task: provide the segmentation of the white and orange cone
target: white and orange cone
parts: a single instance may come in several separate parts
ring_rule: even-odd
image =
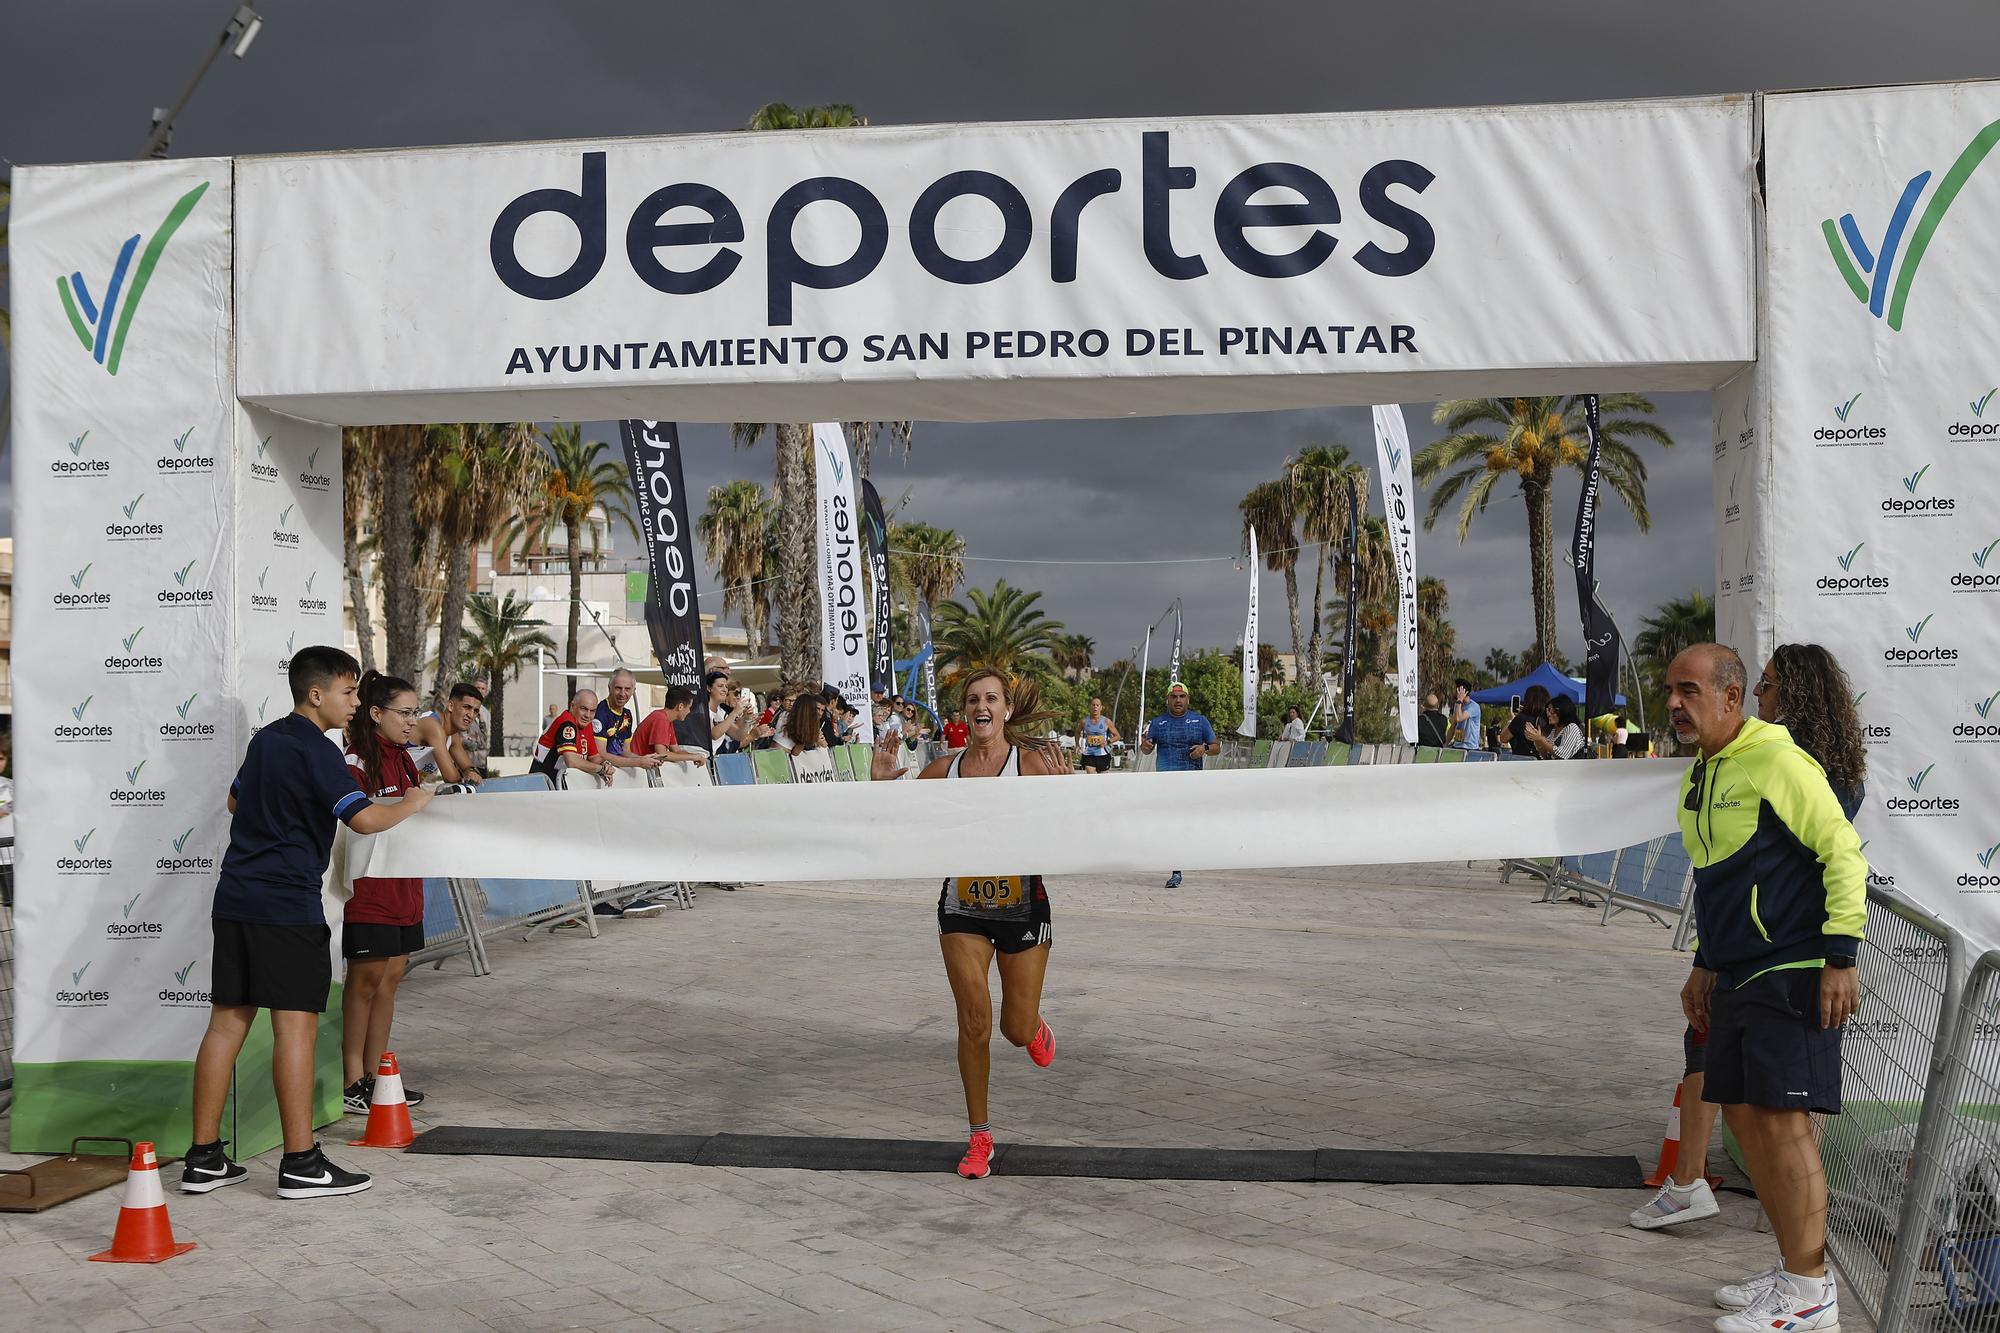
[[[363,1136],[348,1145],[401,1150],[411,1145],[415,1137],[396,1058],[392,1052],[384,1051],[372,1089],[369,1114]]]
[[[1643,1183],[1649,1188],[1659,1188],[1671,1178],[1676,1170],[1682,1145],[1682,1088],[1677,1083],[1657,1168]],[[1721,1177],[1709,1176],[1708,1180],[1711,1186],[1721,1185]]]
[[[135,1146],[128,1174],[128,1178],[111,1248],[89,1257],[94,1262],[133,1263],[158,1263],[196,1248],[194,1242],[176,1243],[173,1236],[153,1142],[141,1142]]]

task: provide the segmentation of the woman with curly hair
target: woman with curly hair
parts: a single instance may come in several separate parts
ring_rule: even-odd
[[[1848,679],[1832,653],[1818,644],[1783,644],[1776,648],[1754,688],[1760,720],[1785,726],[1794,741],[1820,764],[1845,814],[1852,821],[1865,794],[1865,747]]]
[[[1035,1065],[1048,1067],[1056,1052],[1052,1030],[1040,1013],[1041,994],[1052,943],[1052,920],[1046,888],[1039,874],[991,873],[944,880],[937,910],[941,948],[957,1011],[957,1056],[969,1121],[969,1145],[957,1172],[970,1180],[989,1176],[994,1145],[988,1116],[989,1046],[993,1021],[989,969],[997,959],[1001,982],[1000,1032],[1013,1046],[1024,1047]],[[1070,766],[1054,743],[1037,736],[1051,715],[1039,709],[1039,689],[1028,679],[1012,681],[1000,670],[982,667],[965,679],[962,708],[970,730],[966,748],[928,763],[917,776],[924,779],[1067,775]],[[874,777],[884,779],[896,777],[890,745],[876,749]]]

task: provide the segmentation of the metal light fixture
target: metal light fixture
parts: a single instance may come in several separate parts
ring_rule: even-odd
[[[238,5],[216,42],[175,104],[169,109],[153,108],[151,134],[142,153],[143,157],[162,158],[166,156],[177,117],[185,107],[218,54],[227,47],[238,60],[245,56],[261,31],[264,21],[255,9],[254,0]]]

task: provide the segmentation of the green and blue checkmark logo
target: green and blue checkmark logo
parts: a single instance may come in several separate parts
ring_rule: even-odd
[[[1906,635],[1912,643],[1918,643],[1930,622],[1934,617],[1934,613],[1924,617],[1921,621],[1914,625],[1906,628]]]
[[[82,447],[91,431],[87,430],[77,437],[67,442],[67,447],[72,456],[79,455]]]
[[[1914,473],[1901,479],[1906,491],[1913,494],[1931,465],[1927,463]]]
[[[1982,868],[1991,868],[1996,856],[2000,854],[2000,843],[1996,843],[1985,850],[1976,854]]]
[[[77,969],[72,972],[72,986],[80,985],[81,979],[91,965],[91,961],[87,961],[85,965],[81,968]]]
[[[191,560],[180,569],[174,572],[173,576],[177,585],[185,587],[189,574],[197,562],[196,560]]]
[[[1970,410],[1975,418],[1983,418],[1984,409],[1994,397],[1996,393],[2000,393],[2000,385],[1989,389],[1978,399],[1969,401]]]
[[[94,563],[90,562],[69,577],[73,587],[80,589]]]
[[[1893,330],[1902,329],[1910,289],[1923,258],[1941,222],[1967,181],[2000,139],[2000,120],[1981,129],[1946,171],[1912,231],[1908,225],[1934,173],[1925,169],[1908,180],[1874,249],[1868,246],[1851,211],[1836,220],[1824,219],[1821,230],[1838,272],[1858,300]],[[1902,247],[1906,229],[1909,233],[1909,245]]]
[[[128,785],[136,786],[140,775],[148,761],[142,759],[138,764],[126,772]]]
[[[132,910],[138,901],[143,895],[143,890],[133,895],[123,906],[121,910],[121,918],[129,920]]]
[[[177,453],[184,452],[188,441],[195,427],[191,425],[188,429],[173,438],[173,447]]]
[[[1906,782],[1913,793],[1920,793],[1925,782],[1935,767],[1934,763],[1917,773],[1906,778]]]
[[[198,960],[190,960],[188,964],[175,971],[177,985],[185,985],[188,977]]]
[[[173,845],[176,853],[184,852],[186,844],[195,829],[191,825],[187,830],[173,839]]]
[[[145,627],[141,626],[121,640],[125,653],[130,654],[137,640],[143,632]]]
[[[96,831],[95,826],[86,832],[83,836],[72,840],[75,851],[80,854],[84,852]]]
[[[1835,414],[1840,421],[1844,423],[1848,420],[1850,413],[1863,395],[1858,392],[1843,403],[1834,408]]]
[[[1858,544],[1837,558],[1839,564],[1844,572],[1851,570],[1851,566],[1861,550],[1865,547],[1865,541]]]
[[[199,696],[199,692],[190,695],[188,699],[176,706],[178,715],[185,720],[194,702]]]
[[[1987,561],[1996,547],[2000,547],[2000,539],[1988,543],[1983,549],[1974,553],[1973,558],[1976,566],[1982,569],[1986,567]]]
[[[209,185],[205,181],[178,198],[140,254],[141,234],[134,234],[124,242],[103,285],[101,300],[95,298],[79,269],[57,280],[59,297],[67,317],[83,348],[114,377],[118,372],[126,340],[143,295],[170,239],[199,202]]]
[[[1980,718],[1985,719],[1989,717],[1997,701],[2000,701],[2000,690],[1985,699],[1974,704],[1975,710]]]
[[[74,719],[80,722],[94,699],[94,694],[87,697],[77,705],[72,706],[71,711]]]

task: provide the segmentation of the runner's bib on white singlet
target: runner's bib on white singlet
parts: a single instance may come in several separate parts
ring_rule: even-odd
[[[945,882],[944,911],[990,919],[1027,919],[1031,914],[1031,898],[1034,876],[1022,874],[992,874],[957,878]],[[1018,749],[1012,748],[997,777],[1019,776]],[[946,775],[949,779],[961,777],[960,766],[966,752],[962,751],[953,757]]]

